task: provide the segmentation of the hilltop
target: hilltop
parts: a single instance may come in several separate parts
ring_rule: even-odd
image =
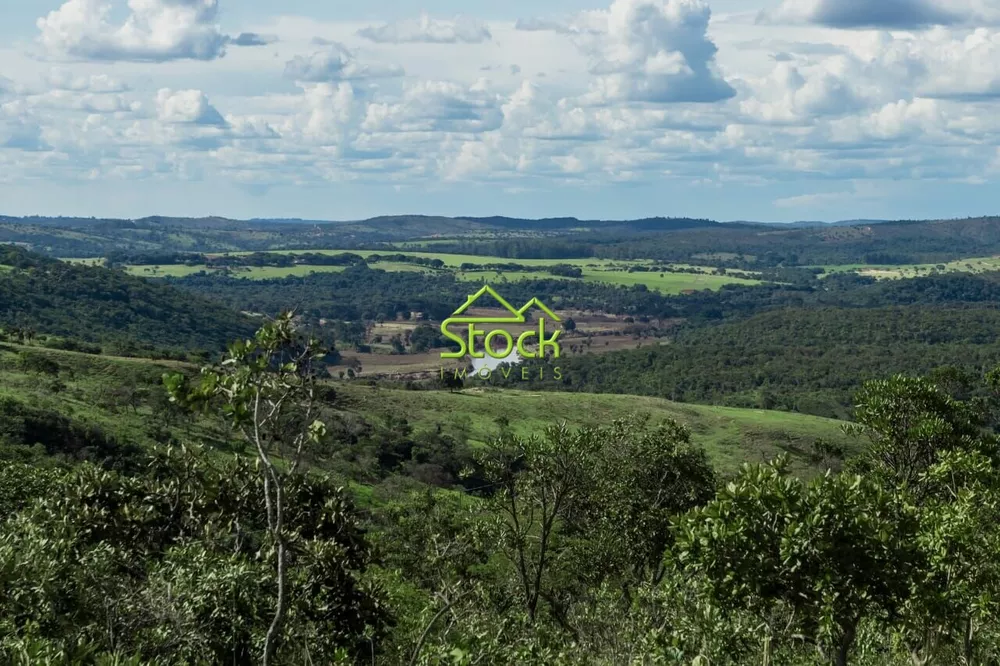
[[[1000,252],[1000,216],[947,220],[854,220],[832,223],[771,224],[755,222],[720,222],[704,219],[663,217],[629,220],[582,220],[575,218],[528,219],[501,217],[457,217],[398,215],[352,221],[236,220],[221,217],[189,218],[154,216],[131,220],[88,218],[17,218],[0,216],[0,242],[24,243],[35,250],[62,257],[100,257],[115,252],[221,252],[324,249],[385,249],[402,244],[433,245],[435,251],[516,258],[643,258],[717,265],[720,258],[748,267],[853,264],[908,264],[942,262]]]

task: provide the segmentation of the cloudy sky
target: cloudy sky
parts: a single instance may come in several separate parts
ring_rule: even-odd
[[[151,214],[348,219],[399,213],[627,218],[652,215],[771,220],[956,217],[1000,212],[1000,0],[505,0],[425,0],[421,4],[390,0],[9,0],[0,6],[0,214],[139,216]]]

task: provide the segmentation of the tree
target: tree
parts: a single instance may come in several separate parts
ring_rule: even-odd
[[[898,504],[877,486],[857,476],[828,474],[808,484],[787,476],[785,458],[766,466],[746,466],[738,478],[728,484],[708,506],[692,511],[679,522],[677,558],[691,572],[705,577],[711,600],[724,609],[750,608],[765,616],[774,607],[789,609],[788,624],[840,666],[846,665],[862,620],[886,614],[891,616],[904,601],[915,557],[912,536],[916,529]],[[772,626],[765,637],[765,655],[776,630]]]
[[[921,556],[920,568],[914,572],[910,596],[903,610],[897,631],[909,649],[914,666],[925,666],[939,656],[941,645],[949,643],[956,645],[965,665],[976,664],[979,629],[997,616],[1000,591],[1000,565],[997,561],[1000,543],[995,527],[1000,520],[1000,478],[992,462],[980,452],[946,451],[940,454],[937,462],[921,475],[919,482],[924,489],[920,506],[910,508],[919,521],[915,542]]]
[[[859,395],[854,432],[866,434],[872,444],[854,465],[899,498],[918,524],[913,539],[921,558],[910,582],[910,591],[898,630],[916,666],[931,663],[944,643],[958,643],[967,665],[975,659],[977,627],[997,612],[994,600],[1000,592],[1000,573],[995,562],[1000,543],[995,536],[995,526],[1000,519],[1000,478],[994,466],[998,456],[997,438],[983,427],[991,420],[989,401],[976,399],[959,400],[952,396],[972,393],[971,379],[953,368],[944,368],[925,380],[902,377],[867,383]],[[987,377],[988,387],[996,386],[996,370]]]
[[[593,502],[588,527],[588,534],[606,559],[604,571],[617,573],[626,588],[643,583],[659,584],[664,575],[664,553],[672,542],[672,521],[676,516],[712,500],[716,489],[716,476],[704,450],[691,444],[689,430],[671,419],[650,429],[646,418],[619,419],[598,433],[602,445],[595,465]]]
[[[289,510],[286,490],[289,480],[299,473],[306,444],[320,441],[326,434],[326,425],[316,418],[316,392],[317,362],[324,354],[314,340],[304,340],[295,332],[292,313],[286,312],[259,329],[253,339],[233,343],[221,365],[216,368],[203,368],[198,385],[190,386],[183,375],[175,374],[164,378],[172,399],[190,405],[218,405],[222,413],[255,451],[262,477],[268,532],[273,543],[277,578],[277,595],[274,616],[263,646],[262,663],[266,666],[274,660],[288,609],[288,553],[290,541],[294,538],[285,521]]]
[[[464,387],[464,381],[457,371],[455,372],[444,372],[440,380],[443,387],[447,389],[451,392],[454,392],[460,390]]]
[[[935,463],[939,452],[958,449],[979,450],[996,448],[991,438],[984,438],[982,427],[985,415],[981,404],[955,400],[930,380],[900,376],[868,382],[856,396],[855,423],[845,428],[850,434],[867,436],[870,443],[863,456],[854,463],[854,469],[870,477],[887,488],[907,487],[919,491],[914,487],[920,475]]]
[[[576,323],[574,319],[567,317],[563,322],[563,329],[568,332],[575,331],[577,327]]]
[[[564,425],[548,427],[541,437],[524,438],[506,433],[489,443],[480,460],[485,478],[494,490],[489,502],[496,518],[493,526],[499,546],[514,568],[523,607],[532,623],[537,620],[540,600],[551,600],[552,582],[549,578],[550,570],[566,547],[559,530],[582,506],[591,489],[593,458],[599,445],[595,430],[571,431]]]

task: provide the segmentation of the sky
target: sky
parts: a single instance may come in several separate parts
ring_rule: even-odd
[[[396,214],[604,218],[671,216],[762,221],[947,218],[1000,214],[1000,0],[469,0],[364,0],[18,0],[0,5],[0,215],[146,216],[157,215],[349,220]]]

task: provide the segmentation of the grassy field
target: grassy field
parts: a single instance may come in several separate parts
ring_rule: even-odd
[[[559,264],[568,264],[582,268],[584,281],[627,286],[642,285],[665,294],[675,295],[691,290],[717,290],[728,284],[754,285],[760,283],[739,271],[730,271],[728,275],[714,275],[713,268],[704,266],[670,265],[672,270],[689,270],[695,272],[670,272],[666,266],[648,261],[624,261],[601,259],[577,259],[559,260],[525,259],[512,260],[503,258],[427,252],[398,252],[415,258],[440,259],[448,270],[453,271],[458,279],[476,283],[498,283],[555,277],[545,272],[517,271],[461,271],[462,264],[516,263],[526,266],[542,268]],[[258,280],[307,275],[316,272],[338,272],[345,269],[339,266],[299,265],[288,267],[243,267],[231,269],[231,274],[235,277]],[[132,274],[145,277],[183,277],[203,271],[213,271],[204,265],[128,266],[127,270]],[[394,272],[421,272],[435,269],[403,262],[379,262],[372,264],[373,268]],[[376,254],[384,255],[395,251],[358,251],[354,253],[367,258]],[[313,252],[326,255],[343,254],[346,250],[322,250]],[[629,272],[630,268],[641,266],[652,270]],[[307,251],[276,251],[275,253],[302,254]],[[250,253],[232,253],[212,256],[238,256]],[[86,263],[96,260],[68,259],[73,262]]]
[[[437,429],[462,435],[474,442],[483,442],[497,432],[497,419],[505,417],[514,431],[526,436],[537,432],[549,424],[563,420],[572,426],[600,425],[630,413],[647,414],[654,423],[672,418],[688,426],[692,432],[692,439],[705,448],[717,469],[726,474],[736,471],[743,463],[767,461],[782,453],[789,453],[793,470],[800,474],[812,474],[817,470],[809,457],[810,446],[818,438],[842,445],[849,451],[858,449],[860,443],[842,432],[840,421],[790,413],[683,404],[655,398],[620,395],[597,395],[573,393],[550,393],[475,388],[455,393],[436,391],[409,391],[370,387],[348,383],[343,385],[342,396],[353,411],[374,416],[390,412],[404,415],[418,429]]]
[[[842,433],[839,421],[797,414],[674,403],[660,399],[634,396],[546,393],[473,387],[458,393],[377,388],[356,382],[335,382],[338,409],[375,421],[387,414],[404,415],[416,429],[437,429],[460,435],[472,442],[484,442],[498,431],[497,419],[504,416],[516,432],[527,436],[561,420],[574,427],[602,424],[630,413],[647,414],[655,422],[671,417],[690,427],[694,441],[705,447],[715,465],[724,473],[734,472],[743,462],[761,462],[786,451],[792,458],[792,469],[803,475],[818,471],[809,454],[810,446],[818,437],[856,451],[859,444]],[[75,422],[98,428],[121,441],[147,446],[153,446],[162,423],[150,401],[163,373],[185,365],[176,362],[108,357],[0,343],[0,397],[10,397],[32,407],[59,413]],[[221,455],[230,449],[219,424],[200,418],[175,420],[168,427],[178,438],[213,443]],[[44,374],[19,368],[19,360],[25,353],[47,358],[57,363],[58,374]],[[122,399],[121,387],[142,397],[133,408]]]
[[[968,273],[978,273],[1000,271],[1000,256],[992,257],[967,258],[941,264],[881,265],[856,264],[821,266],[826,272],[826,274],[852,272],[881,279],[899,279],[912,278],[931,274],[932,272],[945,273],[963,272]]]
[[[635,272],[583,267],[583,280],[589,282],[612,284],[622,286],[631,286],[642,284],[648,288],[669,295],[675,295],[690,290],[708,290],[716,291],[729,284],[742,284],[747,285],[760,284],[760,281],[735,277],[714,275],[707,273]],[[536,273],[520,271],[456,271],[456,278],[478,283],[500,284],[522,280],[541,279],[575,279],[573,278],[560,278],[544,273]],[[374,264],[378,269],[383,264]]]

